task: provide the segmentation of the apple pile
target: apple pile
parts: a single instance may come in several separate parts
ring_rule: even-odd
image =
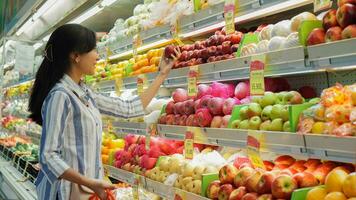
[[[235,129],[251,129],[255,130],[276,131],[281,131],[290,132],[289,109],[289,105],[294,104],[299,104],[304,103],[304,99],[301,94],[295,91],[288,92],[279,92],[281,93],[265,92],[264,97],[255,97],[251,100],[254,101],[248,105],[241,108],[239,114],[239,119],[232,121],[231,127]]]
[[[323,90],[320,103],[317,104],[305,110],[301,115],[298,124],[297,130],[299,133],[330,134],[340,136],[355,136],[356,132],[356,84],[345,86],[338,84],[337,85]]]
[[[219,128],[227,128],[233,109],[235,105],[246,104],[251,102],[249,81],[239,82],[236,86],[230,83],[224,84],[225,83],[214,82],[210,85],[204,84],[199,84],[197,95],[196,97],[188,97],[188,94],[186,90],[181,88],[176,89],[172,94],[173,100],[166,105],[165,114],[161,115],[159,122],[161,124],[173,125],[206,127]],[[265,80],[266,90],[271,91],[282,91],[290,88],[288,82],[282,78],[272,79],[266,78]]]
[[[264,161],[267,170],[258,169],[254,169],[249,162],[229,164],[222,167],[219,171],[219,179],[210,183],[207,189],[207,197],[211,199],[228,200],[241,200],[256,199],[260,200],[269,199],[290,199],[292,193],[295,189],[300,188],[316,186],[324,183],[329,173],[335,168],[347,170],[351,172],[355,170],[353,165],[331,162],[330,161],[322,162],[316,159],[302,160],[297,160],[290,156],[284,155],[276,158],[274,162]]]
[[[167,46],[165,49],[165,57],[171,58],[175,53],[175,49],[179,47],[181,54],[178,59],[174,64],[173,69],[196,65],[223,60],[230,59],[234,58],[243,34],[244,33],[236,31],[230,35],[226,35],[224,30],[220,31],[216,31],[214,35],[203,41],[197,41],[193,44],[188,44],[177,47],[172,45]]]
[[[150,144],[150,149],[146,151],[145,144],[146,140],[144,136],[140,136],[129,134],[125,138],[125,146],[123,150],[120,150],[115,153],[115,157],[114,166],[129,171],[139,174],[142,174],[146,170],[152,169],[156,165],[157,159],[161,156],[171,155],[175,153],[183,153],[184,143],[181,141],[176,141],[159,138],[151,137]]]
[[[334,169],[327,175],[325,183],[325,187],[316,187],[309,191],[307,195],[306,200],[314,200],[318,199],[331,200],[336,199],[340,200],[355,199],[356,197],[356,172],[352,172],[352,173],[347,169],[342,167],[338,167]]]
[[[187,160],[180,154],[174,154],[174,155],[161,158],[161,160],[158,165],[154,169],[149,170],[145,173],[146,177],[147,177],[153,180],[161,182],[165,182],[170,175],[174,176],[174,182],[171,183],[174,187],[188,191],[196,194],[201,195],[202,181],[202,174],[215,173],[219,172],[215,167],[211,166],[206,166],[202,164],[195,165],[191,162]]]
[[[317,28],[313,30],[309,35],[307,39],[307,45],[313,45],[322,43],[335,41],[343,39],[353,38],[356,37],[356,2],[353,0],[338,0],[338,9],[331,9],[327,12],[323,18],[323,28]]]

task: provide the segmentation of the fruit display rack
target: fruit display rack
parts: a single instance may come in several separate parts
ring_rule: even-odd
[[[179,189],[167,184],[167,185],[136,174],[128,171],[116,168],[115,167],[106,165],[104,168],[105,169],[108,176],[115,179],[129,184],[132,186],[138,186],[147,190],[148,191],[156,194],[163,198],[168,199],[174,199],[175,194],[178,193],[182,194],[183,192],[186,199],[193,200],[208,200],[208,198],[204,197],[185,191]]]

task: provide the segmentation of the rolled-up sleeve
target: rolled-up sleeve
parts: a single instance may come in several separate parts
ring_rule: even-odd
[[[145,114],[144,109],[142,105],[141,99],[139,96],[135,96],[130,99],[126,100],[125,100],[121,98],[107,97],[103,95],[95,93],[92,93],[94,97],[94,99],[101,113],[104,114],[117,117],[124,118],[130,118],[142,116]]]
[[[43,171],[51,183],[57,180],[70,166],[62,159],[61,150],[63,147],[64,130],[68,116],[70,111],[69,98],[65,93],[60,91],[56,91],[49,95],[43,104],[42,111],[43,124],[42,131],[42,135],[40,151],[40,163]]]

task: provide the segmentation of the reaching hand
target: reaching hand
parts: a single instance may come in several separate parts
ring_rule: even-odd
[[[107,199],[108,193],[107,195],[106,190],[111,190],[115,189],[115,186],[108,183],[104,181],[99,180],[95,180],[90,184],[89,188],[95,192],[98,197],[102,200],[107,200]]]
[[[180,57],[181,53],[179,48],[175,48],[175,55],[172,55],[173,59],[167,58],[163,56],[161,58],[159,66],[160,72],[162,75],[167,76],[172,68],[175,61]]]

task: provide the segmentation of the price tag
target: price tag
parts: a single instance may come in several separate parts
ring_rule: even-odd
[[[266,58],[265,54],[260,54],[258,55],[252,56],[250,66],[250,90],[251,96],[258,95],[264,95],[265,90],[264,79],[264,74],[265,62]]]
[[[226,34],[231,34],[235,32],[235,22],[234,24],[235,16],[235,0],[225,0],[224,12],[225,24],[225,30]]]
[[[121,93],[123,86],[123,82],[122,77],[118,77],[120,78],[115,79],[115,91],[117,96],[120,96],[121,94]]]
[[[185,135],[184,148],[185,152],[184,154],[186,159],[192,159],[194,155],[194,133],[190,131],[187,131]]]
[[[332,3],[334,3],[330,0],[314,0],[314,12],[316,12],[328,9],[332,7]]]
[[[144,90],[144,86],[146,81],[147,80],[145,75],[144,74],[140,74],[137,79],[137,91],[138,95],[141,95],[142,94]]]
[[[187,127],[187,131],[192,132],[194,137],[194,142],[197,143],[209,143],[209,141],[204,131],[199,127]]]
[[[133,52],[133,56],[135,59],[138,53],[138,48],[142,45],[142,41],[140,36],[141,35],[137,34],[133,37],[133,48],[132,46]]]
[[[179,26],[179,22],[177,19],[173,25],[171,25],[171,34],[173,39],[177,44],[181,46],[181,45],[185,45],[184,44],[181,40],[179,36],[179,32],[180,30]]]
[[[194,8],[194,12],[199,12],[197,11],[201,10],[201,0],[194,0],[193,2]]]
[[[196,66],[190,66],[189,72],[188,75],[188,96],[193,97],[195,97],[197,94],[197,83],[199,75],[199,65],[194,65]]]
[[[263,147],[264,143],[264,137],[263,133],[254,131],[253,130],[249,130],[248,132],[247,143],[247,154],[254,167],[265,169],[265,167],[263,161],[260,156],[260,150],[262,145]]]

